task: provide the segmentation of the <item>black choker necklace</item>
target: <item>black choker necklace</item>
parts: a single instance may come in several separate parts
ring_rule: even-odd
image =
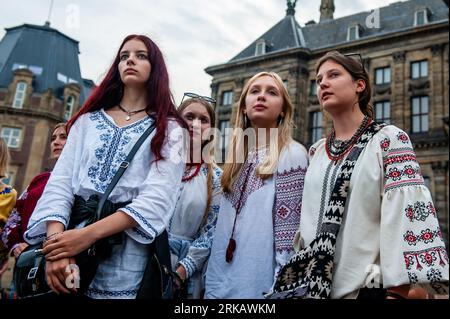
[[[122,107],[120,103],[118,105],[121,110],[127,114],[126,118],[124,119],[127,121],[129,121],[131,118],[131,116],[146,110],[146,108],[140,109],[141,110],[132,111],[128,111]]]

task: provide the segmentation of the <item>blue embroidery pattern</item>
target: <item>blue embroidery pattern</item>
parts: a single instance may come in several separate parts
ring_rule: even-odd
[[[128,206],[127,206],[122,210],[127,211],[135,216],[140,220],[156,235],[157,235],[157,232],[155,228],[140,214],[135,210],[132,208]]]
[[[145,118],[125,127],[120,128],[113,124],[101,111],[97,111],[90,114],[89,119],[96,123],[96,128],[99,132],[100,141],[104,144],[95,150],[95,158],[98,160],[96,164],[88,168],[88,176],[97,191],[101,193],[105,192],[108,185],[117,171],[121,162],[126,158],[128,151],[128,147],[136,135],[141,135],[152,121],[150,117]]]
[[[124,297],[122,296],[132,297],[137,295],[137,290],[132,290],[112,291],[102,290],[90,288],[86,291],[87,296],[91,296],[95,295],[105,297]]]
[[[66,217],[60,214],[54,213],[56,214],[51,214],[41,218],[35,221],[27,227],[27,231],[31,229],[36,225],[45,220],[50,220],[52,217],[57,218],[63,221],[66,226],[68,223],[68,221]],[[26,233],[26,238],[30,240],[38,238],[45,237],[45,233],[43,236],[42,234],[37,236],[30,236],[27,234]]]
[[[142,237],[147,240],[153,240],[154,237],[152,236],[147,235],[147,234],[139,229],[140,228],[135,227],[131,229],[133,230],[132,231],[136,233]]]

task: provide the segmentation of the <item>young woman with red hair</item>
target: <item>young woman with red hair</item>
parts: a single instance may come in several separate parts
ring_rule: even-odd
[[[143,276],[149,252],[148,245],[166,229],[173,212],[180,187],[184,166],[184,146],[181,134],[175,134],[184,124],[175,109],[169,87],[168,73],[162,54],[156,44],[146,36],[130,35],[124,39],[106,76],[81,109],[68,123],[69,134],[66,145],[54,169],[44,192],[29,222],[24,238],[30,243],[37,243],[45,237],[44,252],[47,260],[46,269],[47,281],[51,289],[57,293],[69,293],[74,290],[66,287],[66,266],[76,263],[74,257],[99,240],[119,233],[120,243],[112,245],[110,256],[101,260],[95,275],[86,292],[87,296],[93,298],[136,298]],[[156,128],[142,145],[107,199],[115,207],[111,214],[85,227],[85,221],[76,222],[77,205],[85,205],[96,196],[101,198],[119,167],[142,134],[155,123]]]

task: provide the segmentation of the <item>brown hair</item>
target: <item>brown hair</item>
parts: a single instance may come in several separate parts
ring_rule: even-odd
[[[316,65],[316,73],[318,73],[319,69],[324,62],[331,60],[340,65],[351,75],[354,81],[359,80],[363,80],[365,83],[365,89],[359,93],[358,101],[360,109],[363,114],[373,118],[373,107],[370,103],[372,90],[371,89],[368,73],[364,67],[362,60],[352,57],[355,55],[346,55],[342,54],[337,51],[330,51],[320,58]]]
[[[6,141],[2,138],[0,138],[0,178],[3,178],[7,176],[7,171],[10,157],[8,147]]]
[[[57,129],[61,127],[65,127],[64,128],[67,134],[67,123],[65,122],[59,122],[61,123],[57,123],[54,127],[52,131],[52,133]]]
[[[206,161],[207,169],[207,198],[206,207],[203,216],[201,225],[203,225],[206,221],[210,206],[212,201],[213,185],[213,179],[212,181],[213,173],[213,169],[215,165],[214,161],[212,160],[214,157],[214,143],[210,143],[214,140],[214,135],[212,135],[209,140],[202,145],[202,147],[207,144],[212,145],[208,155],[210,160]],[[177,111],[180,116],[185,109],[190,105],[194,103],[198,103],[204,106],[207,111],[210,118],[211,128],[215,128],[215,113],[214,109],[210,103],[203,99],[197,98],[189,98],[182,103],[178,108]]]

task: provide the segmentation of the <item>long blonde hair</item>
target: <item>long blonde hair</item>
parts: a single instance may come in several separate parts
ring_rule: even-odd
[[[214,158],[215,149],[214,146],[214,135],[215,134],[211,135],[209,140],[205,142],[202,146],[203,151],[203,146],[208,145],[209,149],[205,155],[204,161],[207,167],[207,198],[206,207],[203,216],[201,225],[203,225],[206,221],[209,210],[209,206],[211,205],[213,193],[213,180],[214,168],[216,165]],[[177,112],[181,116],[183,111],[190,105],[194,103],[198,103],[205,107],[209,115],[211,124],[211,128],[215,128],[215,112],[211,104],[203,99],[197,98],[191,98],[186,100],[178,107]]]
[[[292,141],[293,117],[293,106],[288,92],[284,85],[282,80],[279,75],[273,72],[260,72],[253,76],[245,85],[239,100],[239,107],[236,115],[234,129],[232,134],[226,162],[223,167],[223,172],[221,180],[221,184],[224,192],[230,193],[233,185],[239,174],[245,161],[248,157],[249,147],[247,140],[241,132],[252,126],[250,122],[245,119],[246,115],[242,112],[246,107],[245,100],[251,85],[259,78],[263,76],[269,76],[274,80],[283,98],[283,105],[282,110],[284,117],[280,119],[277,127],[278,131],[276,135],[270,134],[268,151],[262,163],[259,164],[256,171],[258,176],[264,180],[272,176],[278,165],[279,156],[282,149]],[[244,161],[235,161],[235,155],[238,149],[244,151]]]
[[[1,183],[1,179],[7,177],[7,171],[10,157],[8,148],[7,144],[3,138],[0,138],[0,181]]]

